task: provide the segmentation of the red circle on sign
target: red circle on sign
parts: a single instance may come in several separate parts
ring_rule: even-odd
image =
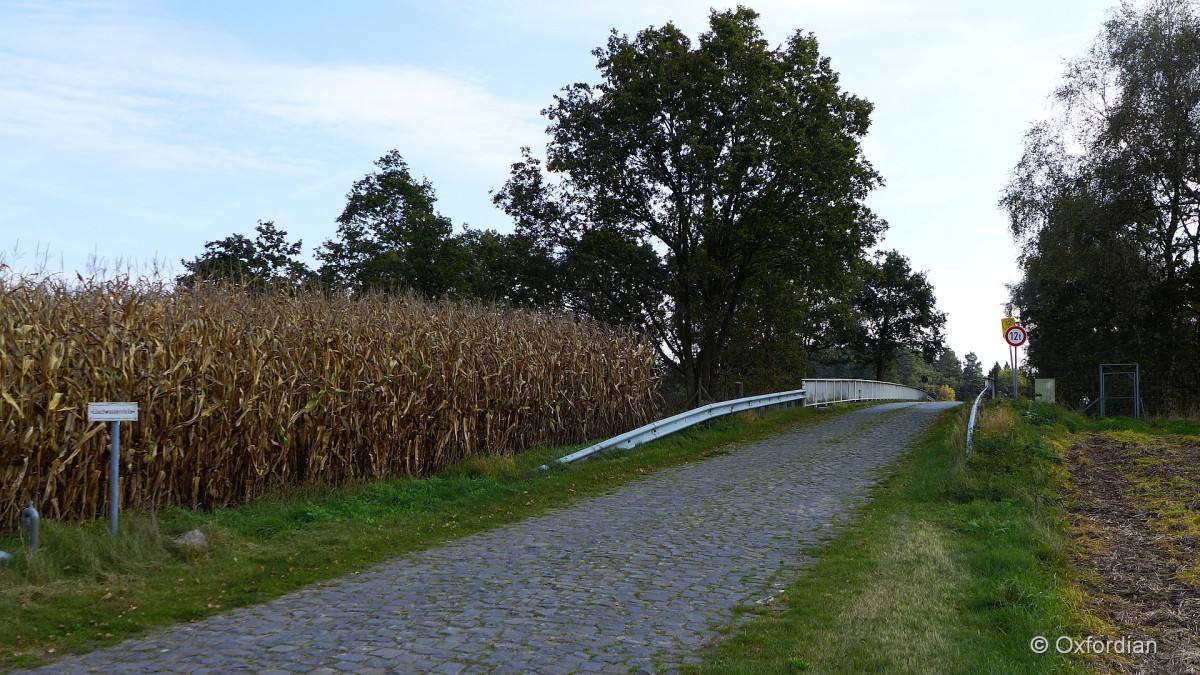
[[[1027,338],[1027,333],[1025,329],[1018,325],[1014,325],[1007,330],[1005,334],[1005,338],[1009,345],[1016,347],[1020,346],[1026,342]]]

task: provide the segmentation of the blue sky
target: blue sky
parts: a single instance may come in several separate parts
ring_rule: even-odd
[[[393,147],[437,189],[440,211],[457,223],[509,232],[512,227],[488,196],[502,185],[522,146],[545,147],[543,110],[563,85],[598,81],[591,50],[603,44],[611,28],[627,34],[670,21],[694,37],[706,27],[710,2],[655,0],[591,2],[223,1],[90,0],[47,2],[0,0],[0,256],[17,269],[84,270],[93,256],[148,271],[154,260],[174,266],[201,253],[204,242],[252,230],[258,220],[272,220],[310,250],[332,236],[350,184],[373,169],[372,162]],[[1020,153],[1023,133],[1044,111],[1066,61],[1084,55],[1113,3],[1011,0],[1003,3],[920,0],[747,0],[773,45],[799,29],[814,33],[848,90],[877,106],[864,151],[887,182],[868,202],[891,226],[881,248],[897,248],[930,277],[948,319],[948,343],[960,357],[973,350],[988,364],[1008,359],[999,324],[1007,294],[1003,284],[1018,279],[1014,245],[995,201]]]

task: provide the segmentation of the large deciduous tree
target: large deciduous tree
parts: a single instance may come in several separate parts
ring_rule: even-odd
[[[426,296],[435,297],[460,292],[466,282],[467,262],[461,241],[452,234],[452,221],[435,211],[436,195],[429,180],[415,180],[399,151],[391,150],[374,163],[380,169],[355,182],[347,197],[347,205],[337,220],[337,237],[324,243],[316,254],[323,264],[320,273],[324,283],[358,292],[378,290],[411,290]]]
[[[1013,287],[1013,300],[1030,332],[1030,361],[1039,372],[1058,376],[1060,392],[1069,399],[1093,395],[1095,367],[1102,361],[1139,361],[1143,367],[1149,407],[1171,412],[1200,403],[1200,30],[1200,14],[1194,1],[1152,0],[1144,4],[1124,4],[1113,12],[1087,56],[1070,64],[1054,98],[1058,114],[1028,132],[1025,152],[1000,202],[1009,212],[1012,231],[1022,246],[1023,279]]]
[[[943,348],[943,330],[946,318],[945,314],[937,310],[934,290],[923,272],[914,272],[906,258],[895,250],[881,254],[871,277],[856,297],[855,304],[860,316],[861,326],[860,348],[865,361],[875,368],[875,379],[882,381],[884,370],[902,350],[909,349],[920,353],[927,363],[932,361]]]
[[[633,39],[613,32],[605,47],[595,50],[601,82],[569,86],[544,113],[550,121],[545,167],[527,149],[495,201],[515,219],[518,231],[530,234],[564,260],[574,260],[587,283],[567,295],[566,308],[649,330],[666,363],[685,383],[693,405],[711,390],[741,317],[761,320],[774,314],[757,312],[749,303],[788,296],[788,287],[818,306],[848,300],[866,248],[873,244],[884,226],[862,203],[881,179],[861,154],[860,140],[869,126],[870,103],[842,91],[828,59],[820,55],[815,37],[798,32],[779,48],[768,47],[751,9],[711,13],[710,28],[695,44],[672,24],[643,30]],[[803,322],[778,329],[803,332]],[[778,274],[784,285],[763,280]]]

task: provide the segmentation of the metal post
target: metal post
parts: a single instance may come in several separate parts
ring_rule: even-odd
[[[119,474],[120,458],[119,450],[120,434],[120,424],[117,420],[110,422],[111,436],[110,494],[110,533],[115,536],[118,531]]]
[[[1140,391],[1140,364],[1135,362],[1134,367],[1134,415],[1135,419],[1140,419],[1142,415]]]
[[[1099,398],[1100,407],[1099,410],[1099,417],[1103,419],[1106,415],[1106,398],[1105,375],[1104,365],[1102,363],[1099,368],[1100,391]]]
[[[1011,365],[1012,373],[1012,398],[1015,402],[1018,397],[1017,354],[1018,347],[1014,346],[1012,348],[1011,360],[1012,366]]]

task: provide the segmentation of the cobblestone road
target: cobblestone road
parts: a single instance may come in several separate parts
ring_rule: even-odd
[[[814,426],[737,448],[729,455],[658,472],[601,496],[525,521],[390,561],[359,574],[296,592],[263,605],[238,610],[78,657],[65,658],[38,672],[477,673],[618,673],[662,671],[696,659],[702,645],[733,629],[733,608],[766,599],[781,581],[804,565],[803,549],[827,536],[862,498],[866,489],[946,404],[887,404],[851,412]]]

